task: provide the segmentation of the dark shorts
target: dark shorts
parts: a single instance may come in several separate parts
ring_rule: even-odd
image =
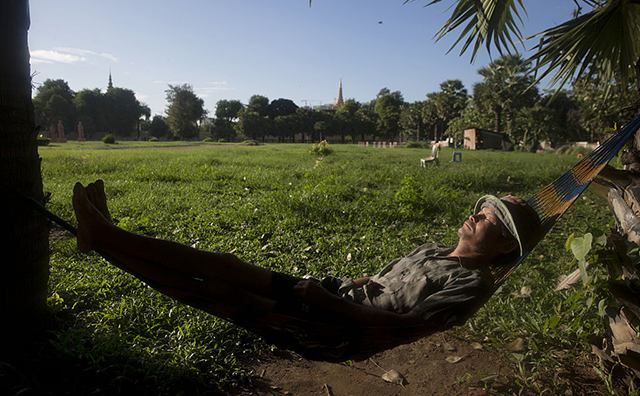
[[[294,286],[302,281],[310,281],[317,282],[327,290],[335,294],[339,286],[336,282],[337,278],[326,278],[321,281],[314,279],[306,279],[274,271],[272,273],[272,296],[276,303],[275,308],[277,312],[290,314],[295,313],[305,315],[303,316],[313,315],[317,318],[318,315],[325,319],[330,316],[330,312],[324,312],[320,307],[313,307],[303,301],[294,291]]]
[[[274,308],[275,312],[289,318],[279,323],[275,323],[261,333],[266,340],[281,347],[293,350],[310,359],[332,361],[343,361],[350,358],[359,344],[358,338],[359,333],[357,324],[339,317],[334,313],[318,306],[309,305],[296,295],[293,288],[298,282],[308,280],[317,282],[330,291],[337,290],[336,283],[333,279],[339,282],[336,278],[326,278],[322,281],[301,278],[273,271],[272,278],[272,297],[276,303]]]

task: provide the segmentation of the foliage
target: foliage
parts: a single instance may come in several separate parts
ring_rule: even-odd
[[[606,92],[609,82],[619,79],[625,83],[634,80],[638,81],[640,71],[637,67],[640,60],[640,5],[637,1],[615,0],[575,0],[577,7],[574,17],[528,38],[536,42],[535,51],[529,60],[535,64],[535,69],[540,72],[537,77],[538,81],[551,74],[551,83],[557,83],[561,85],[574,78],[598,76]],[[522,15],[525,11],[524,3],[520,0],[490,0],[486,1],[464,0],[457,0],[450,17],[439,31],[437,38],[441,39],[448,34],[459,29],[460,34],[451,48],[461,45],[461,54],[470,49],[472,61],[481,47],[485,45],[488,51],[494,46],[500,54],[517,52],[516,44],[523,41],[519,26],[523,22]],[[429,4],[439,3],[443,0],[432,0]],[[582,14],[582,7],[587,7],[588,11]]]
[[[314,154],[321,156],[326,156],[332,153],[333,151],[329,144],[326,140],[323,140],[318,143],[312,145],[311,152]]]
[[[463,141],[463,134],[465,129],[474,128],[491,129],[493,121],[487,113],[481,112],[475,104],[475,101],[467,105],[460,115],[454,118],[449,122],[448,127],[445,133],[447,136],[452,137],[458,142]]]
[[[61,79],[54,80],[47,79],[38,87],[36,95],[33,99],[34,111],[36,118],[36,123],[47,129],[52,125],[55,126],[59,119],[68,128],[74,125],[75,115],[75,109],[74,102],[75,92],[72,91],[67,82]]]
[[[296,113],[298,107],[293,101],[289,99],[279,98],[279,99],[272,100],[267,109],[267,112],[270,118],[274,119],[280,117],[292,115]]]
[[[103,112],[105,114],[106,124],[115,135],[123,137],[131,136],[136,129],[139,118],[143,115],[148,113],[148,107],[141,105],[136,98],[133,90],[122,88],[114,87],[107,90],[103,102],[105,105]]]
[[[183,84],[181,85],[169,85],[169,87],[165,92],[168,105],[166,111],[167,116],[166,120],[172,132],[182,139],[188,139],[197,136],[198,131],[197,124],[206,114],[204,107],[204,101],[200,98],[196,96],[190,84]]]
[[[572,96],[579,106],[579,123],[588,133],[591,141],[599,140],[604,138],[605,131],[612,128],[621,127],[624,122],[631,119],[640,106],[640,92],[630,83],[624,83],[617,79],[611,81],[607,84],[597,76],[580,78],[573,83]]]
[[[421,135],[421,131],[424,135],[425,125],[423,115],[424,102],[416,101],[417,102],[405,104],[402,108],[400,120],[400,125],[402,129],[402,137],[405,139],[414,139],[419,142]]]
[[[156,138],[161,138],[169,136],[171,132],[168,125],[163,117],[159,115],[155,115],[152,120],[149,129],[149,134]]]
[[[215,115],[217,119],[223,119],[227,121],[232,121],[238,118],[240,111],[245,107],[240,101],[236,100],[219,100],[216,105]]]
[[[109,133],[105,135],[104,135],[102,139],[102,142],[106,144],[115,144],[116,142],[115,136],[113,134]]]
[[[36,141],[38,146],[45,146],[49,145],[50,141],[50,139],[41,134],[40,133],[37,137]]]
[[[267,97],[260,95],[254,95],[250,97],[246,110],[246,111],[250,113],[255,113],[260,116],[265,117],[269,115],[269,100]]]
[[[460,80],[448,80],[440,83],[440,91],[427,94],[427,99],[423,113],[426,122],[434,132],[433,140],[440,140],[442,135],[448,128],[450,122],[461,114],[467,105],[468,99],[467,91]]]
[[[477,71],[484,79],[474,85],[474,102],[480,111],[494,114],[494,122],[493,129],[498,132],[506,132],[513,137],[516,127],[516,112],[523,108],[532,106],[538,98],[537,88],[531,86],[534,80],[530,73],[530,65],[518,55],[508,55],[499,58]]]
[[[378,122],[377,129],[380,136],[386,139],[393,139],[397,137],[400,131],[400,118],[402,105],[404,104],[404,99],[400,91],[395,91],[391,92],[388,88],[383,88],[378,93],[375,100],[374,110],[378,117]]]

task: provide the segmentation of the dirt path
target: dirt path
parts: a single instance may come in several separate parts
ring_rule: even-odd
[[[366,361],[354,362],[350,365],[308,361],[293,354],[285,353],[278,357],[274,356],[256,365],[256,373],[261,376],[257,389],[244,391],[243,395],[372,395],[376,396],[391,395],[485,395],[489,389],[489,393],[496,393],[511,372],[510,363],[498,353],[478,348],[482,345],[472,344],[473,340],[464,340],[456,337],[449,333],[442,333],[381,353]],[[402,385],[385,382],[380,376],[392,368],[404,376],[406,383]],[[457,363],[447,362],[448,357],[462,357]]]

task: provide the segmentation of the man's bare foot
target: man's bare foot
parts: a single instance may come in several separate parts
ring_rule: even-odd
[[[89,199],[87,191],[80,183],[76,183],[74,187],[72,201],[78,224],[77,240],[78,248],[81,252],[88,252],[96,248],[96,240],[99,236],[103,227],[110,224],[100,211],[93,205]]]
[[[111,223],[113,222],[108,208],[106,195],[105,193],[104,184],[103,180],[99,179],[93,183],[89,183],[86,188],[87,195],[89,200],[104,217]]]

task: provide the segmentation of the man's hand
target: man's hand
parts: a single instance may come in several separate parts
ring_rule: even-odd
[[[326,304],[329,299],[337,297],[331,293],[321,286],[318,282],[310,280],[302,280],[296,284],[293,288],[294,293],[300,297],[306,302],[312,304]]]

